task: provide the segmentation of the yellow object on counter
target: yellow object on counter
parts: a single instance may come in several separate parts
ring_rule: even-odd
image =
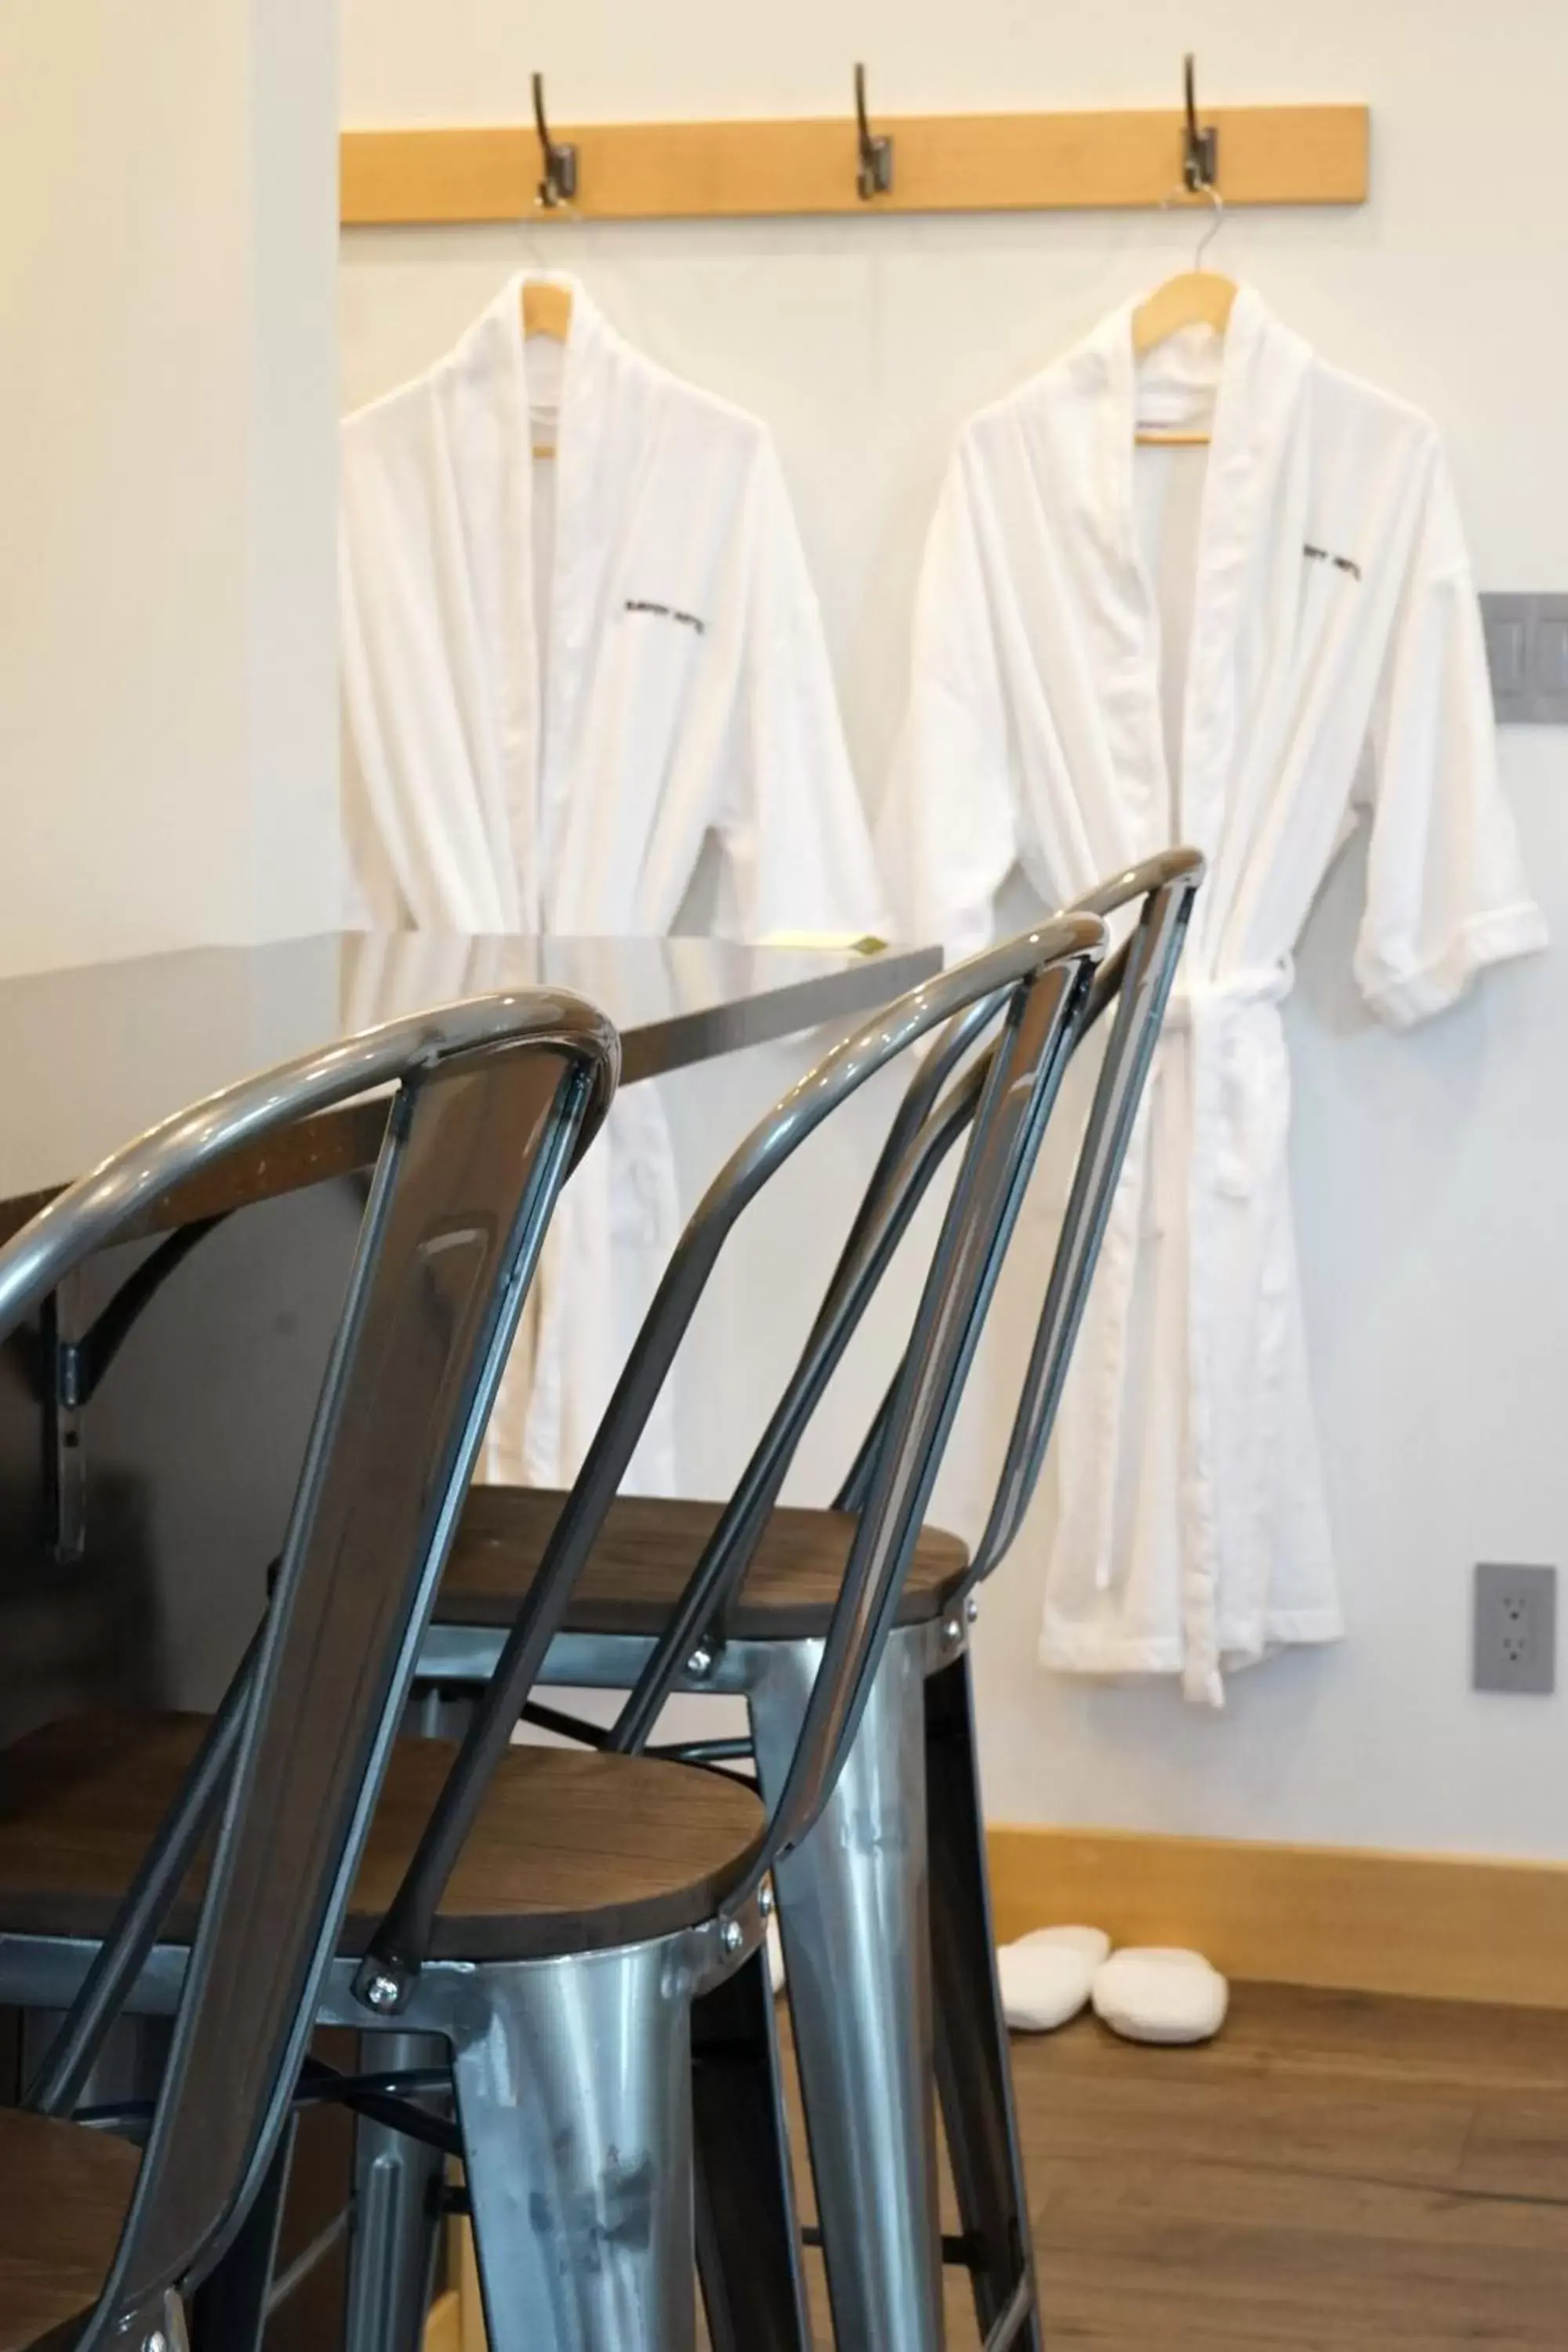
[[[805,950],[834,953],[849,953],[868,956],[885,951],[889,942],[874,935],[777,930],[764,935],[758,944],[769,948]]]

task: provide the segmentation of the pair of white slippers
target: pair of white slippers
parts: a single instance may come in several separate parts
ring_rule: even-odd
[[[1228,2002],[1228,1981],[1195,1951],[1162,1948],[1128,1948],[1113,1952],[1110,1937],[1093,1927],[1065,1926],[1037,1930],[998,1950],[998,1962],[1004,2012],[1010,2029],[1041,2032],[1063,2026],[1091,2002],[1096,2014],[1113,2032],[1134,2042],[1172,2044],[1194,2043],[1213,2038],[1225,2020]]]

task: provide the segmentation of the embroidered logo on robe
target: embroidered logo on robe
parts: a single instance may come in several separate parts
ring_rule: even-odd
[[[629,614],[640,614],[667,618],[700,635],[705,633],[706,624],[702,619],[688,611],[672,607],[661,602],[638,598],[626,598],[623,608]]]
[[[1361,565],[1350,557],[1333,552],[1321,546],[1309,542],[1304,544],[1303,554],[1307,560],[1328,563],[1360,582],[1363,576]]]

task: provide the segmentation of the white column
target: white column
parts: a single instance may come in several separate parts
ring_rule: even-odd
[[[252,940],[331,927],[338,905],[333,521],[335,483],[336,12],[330,0],[169,0],[129,9],[119,0],[6,0],[0,81],[0,972],[98,960],[204,940]]]

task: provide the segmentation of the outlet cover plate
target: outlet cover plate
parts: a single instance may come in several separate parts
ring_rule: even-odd
[[[1550,1567],[1478,1563],[1475,1569],[1472,1686],[1476,1691],[1547,1696],[1554,1693],[1556,1672],[1556,1570]]]
[[[1560,593],[1498,592],[1481,596],[1485,636],[1497,719],[1501,723],[1550,724],[1568,722],[1568,596]]]

